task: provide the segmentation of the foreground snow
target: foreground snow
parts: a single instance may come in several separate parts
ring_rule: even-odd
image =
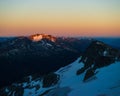
[[[83,67],[84,64],[83,63],[79,63],[80,58],[76,60],[76,61],[69,65],[59,69],[59,70],[54,73],[61,75],[60,76],[60,78],[57,84],[50,87],[44,88],[43,87],[43,83],[41,78],[39,78],[35,80],[32,79],[32,76],[29,76],[30,80],[29,82],[23,82],[22,85],[24,90],[22,95],[25,96],[120,96],[120,69],[120,62],[116,62],[110,65],[96,70],[97,72],[97,74],[96,75],[92,77],[88,80],[84,82],[83,80],[85,75],[85,72],[79,75],[76,75],[77,70]],[[7,88],[6,87],[6,92],[8,92],[9,94],[12,92]],[[14,90],[12,96],[14,96],[15,96],[16,90]],[[17,87],[20,84],[16,84]],[[39,86],[38,88],[35,86]],[[9,95],[7,96],[11,96],[12,95]]]
[[[91,80],[87,81],[88,82],[83,82],[83,78],[85,74],[85,73],[82,74],[78,76],[76,74],[76,70],[83,66],[83,64],[82,63],[78,63],[79,60],[76,61],[72,64],[64,68],[63,68],[56,72],[61,75],[60,86],[61,87],[67,87],[71,88],[72,91],[67,95],[70,96],[120,96],[120,75],[119,77],[120,73],[120,62],[115,62],[117,63],[112,64],[109,66],[102,68],[98,70],[97,69],[98,73],[97,72],[96,76],[92,77]]]
[[[119,96],[120,96],[120,69],[120,62],[115,62],[117,63],[112,64],[109,66],[99,69],[97,74],[89,80],[87,82],[83,82],[83,78],[85,74],[85,72],[82,74],[77,76],[76,73],[77,70],[83,67],[83,63],[79,63],[79,59],[73,63],[67,66],[62,68],[55,72],[56,73],[60,75],[60,79],[58,84],[52,87],[48,88],[42,88],[39,90],[37,90],[37,93],[41,94],[41,93],[47,91],[45,90],[53,89],[53,91],[48,92],[45,96],[52,96],[53,92],[55,94],[56,92],[57,96]],[[25,96],[29,95],[25,93],[29,93],[29,90],[32,93],[34,93],[33,95],[31,94],[31,96],[35,96],[35,88],[34,89],[28,90],[26,88],[24,95]],[[65,92],[67,92],[67,95],[66,94]],[[63,95],[64,94],[66,95]],[[37,94],[36,95],[37,96]]]

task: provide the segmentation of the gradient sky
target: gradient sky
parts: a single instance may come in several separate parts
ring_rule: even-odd
[[[58,36],[120,36],[120,0],[0,0],[0,36],[9,36],[24,35],[28,35],[38,33],[44,33],[53,35]]]

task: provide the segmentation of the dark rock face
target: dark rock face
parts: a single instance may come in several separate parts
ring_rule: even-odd
[[[100,57],[96,59],[95,63],[96,63],[94,66],[95,69],[98,68],[105,66],[110,65],[110,64],[115,62],[114,58],[115,60],[115,58],[107,56],[100,56]]]
[[[81,60],[79,61],[84,63],[84,67],[78,70],[76,74],[78,75],[84,72],[86,71],[84,70],[87,70],[85,75],[84,80],[86,80],[93,76],[95,73],[94,73],[97,68],[99,68],[110,65],[111,64],[118,60],[119,60],[120,52],[119,50],[113,48],[108,45],[104,44],[103,42],[97,41],[93,41],[86,50],[84,54],[83,53]]]
[[[89,69],[88,69],[86,73],[83,81],[87,80],[88,79],[93,76],[95,75],[93,74],[95,74],[93,69],[91,68]]]
[[[83,68],[79,69],[76,74],[78,75],[83,73],[86,69],[84,66]]]
[[[54,85],[58,83],[60,77],[58,77],[60,76],[54,73],[51,73],[47,75],[43,78],[43,87],[49,87]]]

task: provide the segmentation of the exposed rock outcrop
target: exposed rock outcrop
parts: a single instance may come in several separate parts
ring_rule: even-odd
[[[60,76],[54,73],[51,73],[47,75],[43,78],[43,87],[49,87],[54,85],[58,83],[60,77],[58,77]]]

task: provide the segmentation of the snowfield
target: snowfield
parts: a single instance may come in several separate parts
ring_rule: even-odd
[[[65,67],[66,68],[62,68],[56,72],[59,74],[60,74],[61,78],[60,83],[60,87],[67,87],[71,88],[71,92],[67,95],[70,96],[120,96],[120,62],[116,62],[113,64],[112,64],[109,66],[102,68],[99,69],[97,74],[95,75],[97,76],[92,77],[91,80],[87,81],[88,82],[83,82],[83,78],[85,74],[85,73],[82,74],[78,76],[76,74],[76,70],[77,70],[83,66],[83,64],[82,63],[78,63],[79,61],[79,59],[77,60],[73,63],[72,64]]]
[[[39,90],[35,90],[35,88],[31,89],[25,89],[24,91],[24,95],[22,96],[38,96],[40,95],[38,94],[43,94],[44,92],[47,93],[42,96],[119,96],[120,96],[120,62],[116,62],[106,67],[101,68],[97,70],[98,72],[95,76],[91,77],[88,81],[84,82],[83,79],[85,72],[79,75],[76,75],[76,71],[81,68],[83,67],[83,63],[79,63],[80,58],[76,60],[76,61],[69,65],[59,69],[59,70],[55,72],[55,73],[60,75],[60,79],[58,83],[54,86],[47,88],[40,88]],[[38,82],[38,85],[39,83],[42,87],[42,82]]]

